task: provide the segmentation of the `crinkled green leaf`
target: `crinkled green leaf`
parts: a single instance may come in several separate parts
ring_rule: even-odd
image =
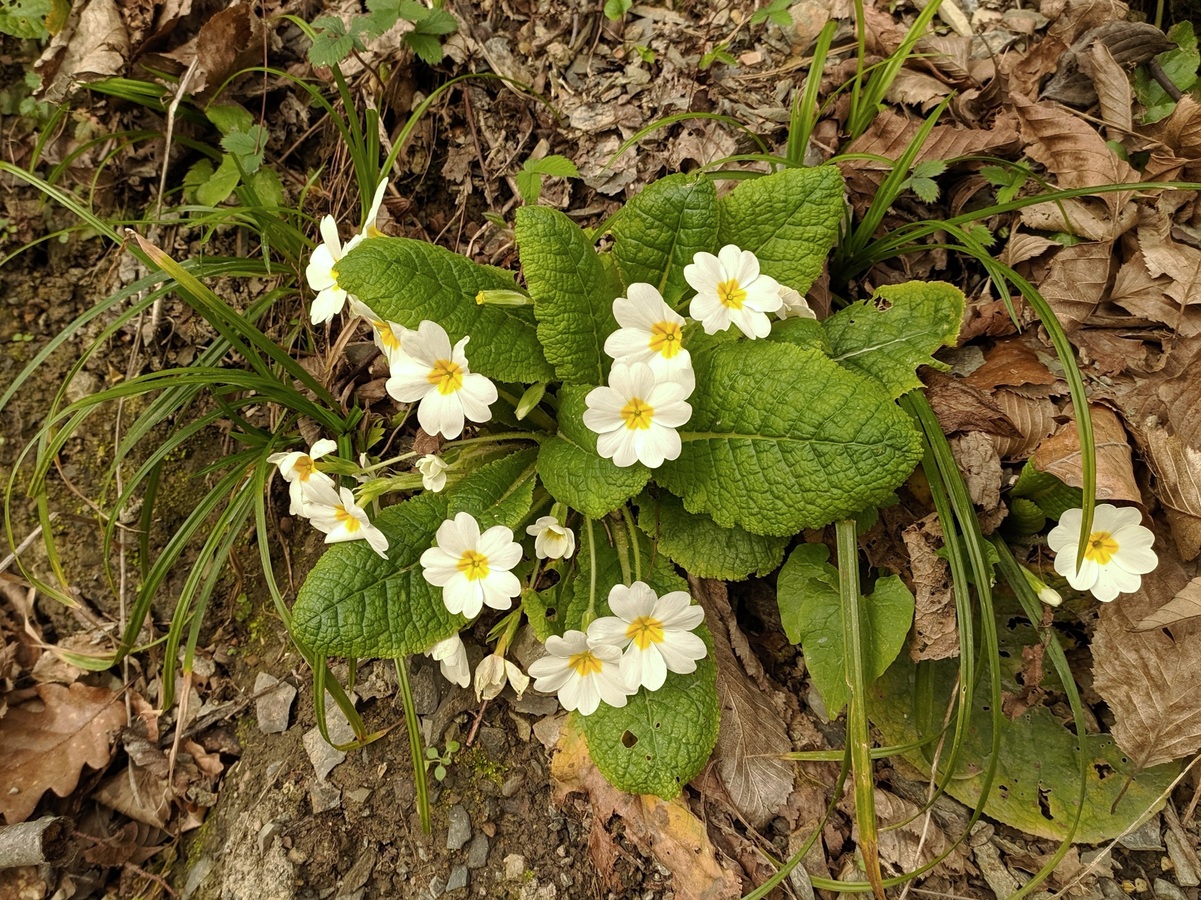
[[[692,290],[682,276],[684,267],[692,263],[694,254],[702,251],[715,253],[718,247],[718,206],[715,185],[707,178],[678,173],[655,181],[630,200],[611,222],[610,231],[614,239],[613,254],[626,285],[636,282],[650,283],[656,287],[669,305],[675,306]]]
[[[379,237],[363,241],[336,265],[339,284],[382,317],[413,329],[424,319],[434,320],[448,331],[452,342],[470,334],[466,353],[471,369],[496,380],[526,383],[554,380],[554,372],[543,355],[530,309],[476,304],[476,296],[483,289],[515,290],[513,275],[495,267],[478,265],[450,251],[425,242],[403,238]]]
[[[655,471],[655,481],[682,498],[689,512],[705,512],[723,527],[738,526],[757,534],[787,536],[852,516],[864,507],[882,504],[909,475],[921,456],[919,437],[908,417],[886,396],[877,382],[843,369],[816,350],[761,340],[730,343],[694,358],[697,389],[690,399],[693,409],[691,420],[681,428],[682,454]]]
[[[593,518],[600,518],[643,489],[650,476],[649,470],[639,463],[623,468],[597,454],[597,435],[583,424],[582,416],[586,408],[585,399],[590,387],[566,385],[559,391],[558,433],[542,442],[539,453],[538,470],[544,486],[556,500]]]
[[[1023,498],[1034,503],[1046,516],[1058,520],[1067,509],[1083,507],[1083,491],[1079,488],[1071,487],[1052,474],[1039,471],[1031,461],[1027,461],[1010,493],[1013,498]]]
[[[991,792],[982,807],[986,815],[1026,833],[1059,841],[1066,839],[1080,800],[1079,752],[1086,754],[1086,781],[1079,825],[1071,839],[1078,844],[1100,844],[1122,833],[1132,823],[1160,808],[1168,786],[1181,769],[1177,762],[1139,771],[1108,734],[1075,735],[1070,721],[1046,706],[1036,705],[1015,718],[1001,717],[1000,751]],[[956,660],[925,661],[918,665],[926,669],[919,690],[918,667],[903,653],[869,691],[869,715],[888,744],[907,744],[927,737],[926,747],[904,754],[926,777],[929,771],[947,705],[958,689],[958,668]],[[955,774],[945,771],[948,754],[943,754],[940,781],[951,796],[972,808],[981,804],[982,764],[991,754],[992,725],[987,677],[977,679],[977,694],[970,704],[971,714]],[[1024,669],[1023,649],[1039,644],[1039,634],[1027,624],[1020,612],[1010,616],[998,609],[997,621],[1012,623],[999,629],[1003,691],[1021,694],[1036,686],[1019,682],[1016,675]],[[1053,669],[1048,665],[1044,680],[1051,691],[1060,690]]]
[[[918,366],[928,366],[945,371],[950,368],[930,355],[942,346],[954,346],[960,330],[965,298],[959,289],[942,282],[914,282],[880,287],[870,299],[855,302],[822,322],[833,350],[832,358],[846,368],[877,379],[894,399],[923,384],[915,373]]]
[[[543,644],[551,634],[561,636],[565,630],[564,617],[570,592],[564,586],[564,581],[560,580],[554,586],[542,591],[534,591],[527,588],[522,591],[522,601],[529,625],[535,636]],[[571,561],[567,561],[567,568],[575,564]]]
[[[539,159],[529,159],[523,165],[523,170],[553,177],[579,177],[579,171],[574,162],[562,155],[552,154]]]
[[[485,526],[519,521],[528,511],[533,485],[533,451],[523,451],[482,466],[445,494],[425,493],[384,510],[372,522],[389,538],[388,559],[380,558],[363,540],[332,545],[310,571],[293,607],[293,634],[302,645],[324,655],[357,658],[398,658],[425,650],[462,628],[467,620],[446,610],[441,589],[432,586],[421,576],[420,555],[433,544],[438,527],[451,515],[451,510],[471,512]]]
[[[834,165],[815,168],[795,168],[743,182],[720,201],[719,245],[733,244],[756,253],[764,273],[804,294],[821,273],[827,256],[836,242],[845,204],[842,175]]]
[[[790,641],[801,645],[807,669],[820,693],[830,716],[835,716],[849,700],[844,664],[844,641],[838,571],[828,563],[829,548],[822,544],[803,544],[795,549],[781,570],[777,584],[777,596],[783,628]],[[874,592],[862,600],[863,643],[869,684],[885,672],[901,650],[913,619],[915,600],[897,575],[877,580]]]
[[[755,575],[764,575],[776,568],[782,561],[788,538],[755,535],[740,528],[723,528],[706,515],[687,512],[680,498],[663,491],[656,497],[645,496],[639,502],[638,526],[652,538],[658,551],[692,574],[700,577],[736,581]]]
[[[221,145],[223,149],[237,157],[244,172],[249,175],[258,171],[262,163],[269,135],[267,129],[260,125],[254,124],[249,130],[229,133],[222,138]]]
[[[544,207],[525,206],[517,210],[515,231],[523,268],[538,323],[537,332],[548,360],[555,368],[559,380],[571,384],[604,384],[610,363],[603,351],[604,340],[618,327],[612,313],[612,303],[622,290],[610,267],[605,265],[584,232],[563,213]]]
[[[642,689],[620,709],[603,704],[591,715],[577,718],[588,741],[590,755],[601,772],[615,787],[630,793],[648,793],[671,799],[702,769],[715,745],[720,714],[716,690],[716,675],[711,637],[704,623],[695,630],[710,650],[692,674],[669,674],[663,687],[655,693]],[[618,548],[610,544],[604,525],[596,521],[591,528],[596,542],[596,617],[611,615],[606,598],[612,586],[624,580]],[[636,531],[634,535],[642,559],[642,579],[659,594],[689,589],[662,554],[654,555],[648,538]],[[592,571],[585,527],[580,528],[577,554],[578,566],[573,597],[566,614],[565,629],[580,629],[588,604]],[[613,527],[614,537],[628,543],[630,537],[621,526]],[[627,556],[632,558],[632,547],[627,547]]]
[[[417,28],[404,34],[403,39],[419,58],[431,65],[437,64],[442,60],[444,53],[442,42],[437,35],[425,33]]]
[[[815,349],[828,356],[833,355],[832,347],[822,324],[814,319],[794,317],[774,323],[768,340],[793,344],[798,347]]]
[[[254,116],[244,107],[238,104],[210,104],[205,110],[205,115],[224,137],[236,133],[248,133],[254,125]]]

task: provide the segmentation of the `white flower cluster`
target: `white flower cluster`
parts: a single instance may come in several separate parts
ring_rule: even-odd
[[[299,451],[272,454],[267,460],[278,466],[279,474],[289,483],[290,501],[289,514],[309,519],[314,527],[326,534],[325,544],[364,539],[382,557],[386,558],[388,540],[380,530],[371,524],[365,511],[357,505],[351,489],[338,486],[330,476],[316,468],[316,460],[336,450],[336,441],[321,438],[307,452]]]
[[[677,429],[687,422],[693,411],[687,400],[696,387],[690,354],[682,345],[687,320],[668,306],[657,289],[648,283],[635,283],[613,303],[613,315],[621,327],[605,340],[604,350],[614,361],[607,386],[598,387],[587,394],[584,424],[598,435],[597,453],[622,468],[639,462],[653,469],[679,456],[682,446]],[[684,270],[684,278],[697,293],[690,303],[689,312],[709,335],[736,326],[748,339],[765,338],[771,331],[770,312],[780,317],[816,317],[800,293],[761,273],[755,253],[728,244],[715,256],[701,251]]]

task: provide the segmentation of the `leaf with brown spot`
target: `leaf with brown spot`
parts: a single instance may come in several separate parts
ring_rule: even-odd
[[[1096,496],[1099,501],[1124,501],[1142,504],[1142,497],[1134,475],[1131,450],[1127,435],[1118,416],[1107,407],[1092,404],[1089,409],[1093,427],[1096,453]],[[1037,448],[1032,461],[1038,470],[1054,475],[1071,487],[1083,487],[1082,454],[1075,422],[1069,422]]]
[[[582,732],[568,719],[561,734],[550,766],[554,801],[561,804],[568,794],[578,791],[586,794],[594,811],[592,829],[604,829],[613,815],[619,815],[625,826],[625,837],[671,872],[675,894],[681,900],[738,900],[742,896],[741,881],[737,874],[721,866],[703,822],[692,813],[682,800],[667,802],[655,796],[626,794],[611,785],[593,764]]]
[[[1140,620],[1135,626],[1138,631],[1166,628],[1191,619],[1201,617],[1201,578],[1194,578],[1171,600]]]
[[[57,684],[43,684],[36,688],[40,700],[9,708],[0,728],[0,794],[0,811],[10,825],[22,822],[34,811],[43,793],[51,789],[58,797],[66,797],[76,788],[84,765],[100,770],[112,759],[112,738],[125,724],[125,710],[114,691],[75,683],[68,687]]]
[[[1143,577],[1141,590],[1102,605],[1092,645],[1094,686],[1114,714],[1113,736],[1124,752],[1142,768],[1182,758],[1201,749],[1201,692],[1195,689],[1197,673],[1201,668],[1201,623],[1191,619],[1170,625],[1171,637],[1161,629],[1137,632],[1140,623],[1187,588],[1197,576],[1197,565],[1182,563],[1164,542],[1162,530],[1157,528],[1156,550],[1161,560],[1157,569]]]

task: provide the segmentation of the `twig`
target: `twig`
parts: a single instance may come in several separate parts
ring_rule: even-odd
[[[0,827],[0,870],[25,866],[33,866],[56,863],[67,855],[70,845],[69,836],[72,829],[72,822],[69,818],[48,816],[33,821]]]
[[[16,561],[20,554],[30,546],[42,533],[42,527],[39,523],[33,530],[9,555],[0,560],[0,573],[6,571],[12,563]],[[53,511],[50,515],[50,521],[54,520],[59,513]]]
[[[1175,103],[1183,98],[1183,93],[1167,74],[1160,63],[1156,59],[1152,58],[1148,64],[1149,71],[1155,80]]]

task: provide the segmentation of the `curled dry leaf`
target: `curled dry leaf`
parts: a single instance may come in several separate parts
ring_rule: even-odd
[[[735,656],[731,632],[738,628],[728,601],[725,584],[719,581],[691,579],[693,594],[704,608],[714,643],[718,675],[717,688],[721,709],[721,725],[709,772],[715,771],[730,801],[741,816],[755,828],[760,828],[787,807],[794,781],[793,765],[780,757],[793,749],[785,723],[770,701],[770,695],[756,685]],[[771,688],[764,675],[764,686]]]
[[[971,385],[967,379],[955,378],[933,370],[927,370],[922,373],[926,384],[926,394],[943,430],[947,434],[976,431],[1001,437],[1013,437],[1019,434],[1004,412],[986,393]]]
[[[13,707],[8,710],[0,730],[0,783],[6,786],[0,793],[0,810],[9,824],[21,823],[33,812],[43,793],[49,789],[62,798],[67,796],[76,788],[84,765],[97,770],[107,765],[112,757],[111,738],[125,725],[125,710],[114,691],[75,683],[68,687],[57,684],[42,684],[36,688],[40,700]]]
[[[1194,578],[1187,584],[1167,603],[1142,618],[1135,626],[1138,631],[1166,628],[1193,619],[1201,617],[1201,578]]]
[[[902,537],[910,557],[915,599],[915,620],[910,655],[914,660],[950,658],[959,655],[959,647],[955,604],[948,563],[934,552],[944,543],[936,514],[932,514],[902,531]]]
[[[991,512],[999,507],[1001,486],[1003,475],[1000,458],[992,440],[983,432],[970,432],[950,439],[950,446],[954,457],[965,479],[973,503],[985,513]]]
[[[1122,501],[1143,504],[1142,498],[1134,475],[1131,450],[1126,433],[1117,415],[1107,407],[1092,404],[1089,409],[1093,426],[1096,455],[1096,496],[1099,501]],[[1069,422],[1054,435],[1040,444],[1032,459],[1037,470],[1053,474],[1071,487],[1083,487],[1082,454],[1075,422]]]
[[[1063,391],[1058,385],[1058,381],[1024,339],[1017,338],[998,342],[986,355],[984,364],[964,379],[966,383],[984,392],[1012,425],[1014,431],[1009,434],[994,434],[993,441],[1000,459],[1011,460],[1026,459],[1040,442],[1055,431],[1057,410],[1050,397]]]
[[[1136,316],[1167,325],[1180,335],[1191,337],[1201,333],[1201,305],[1183,307],[1168,297],[1168,288],[1172,283],[1168,275],[1154,276],[1150,273],[1142,251],[1137,251],[1118,268],[1110,295],[1110,301]]]
[[[720,865],[704,824],[680,801],[668,802],[652,795],[631,795],[614,788],[593,765],[582,733],[569,723],[563,729],[550,767],[554,798],[560,804],[569,793],[582,792],[588,796],[593,809],[592,830],[603,829],[614,814],[620,816],[625,826],[625,837],[673,873],[673,887],[679,900],[738,900],[742,894],[740,877]],[[590,847],[604,847],[609,841],[598,839],[589,838]]]
[[[1178,551],[1185,560],[1195,559],[1201,552],[1201,452],[1184,444],[1176,435],[1157,425],[1149,425],[1144,432],[1148,461],[1157,479],[1158,496],[1167,516]]]
[[[1098,624],[1092,643],[1094,685],[1114,714],[1113,736],[1125,753],[1140,767],[1149,767],[1181,758],[1201,749],[1201,692],[1191,688],[1201,667],[1201,621],[1179,621],[1170,626],[1171,637],[1161,629],[1138,632],[1138,625],[1187,588],[1198,577],[1197,565],[1183,563],[1172,551],[1161,529],[1157,529],[1156,549],[1160,560],[1157,569],[1143,577],[1141,590],[1101,606]]]
[[[1110,137],[1120,140],[1133,130],[1133,117],[1132,113],[1133,93],[1126,70],[1117,62],[1109,47],[1103,42],[1095,42],[1078,60],[1079,65],[1092,81],[1100,107],[1102,118],[1110,129]],[[1129,29],[1129,23],[1114,23]]]
[[[130,50],[128,34],[114,0],[87,0],[64,28],[55,35],[34,66],[35,72],[42,77],[42,97],[52,103],[59,103],[79,84],[117,75],[123,72]]]

